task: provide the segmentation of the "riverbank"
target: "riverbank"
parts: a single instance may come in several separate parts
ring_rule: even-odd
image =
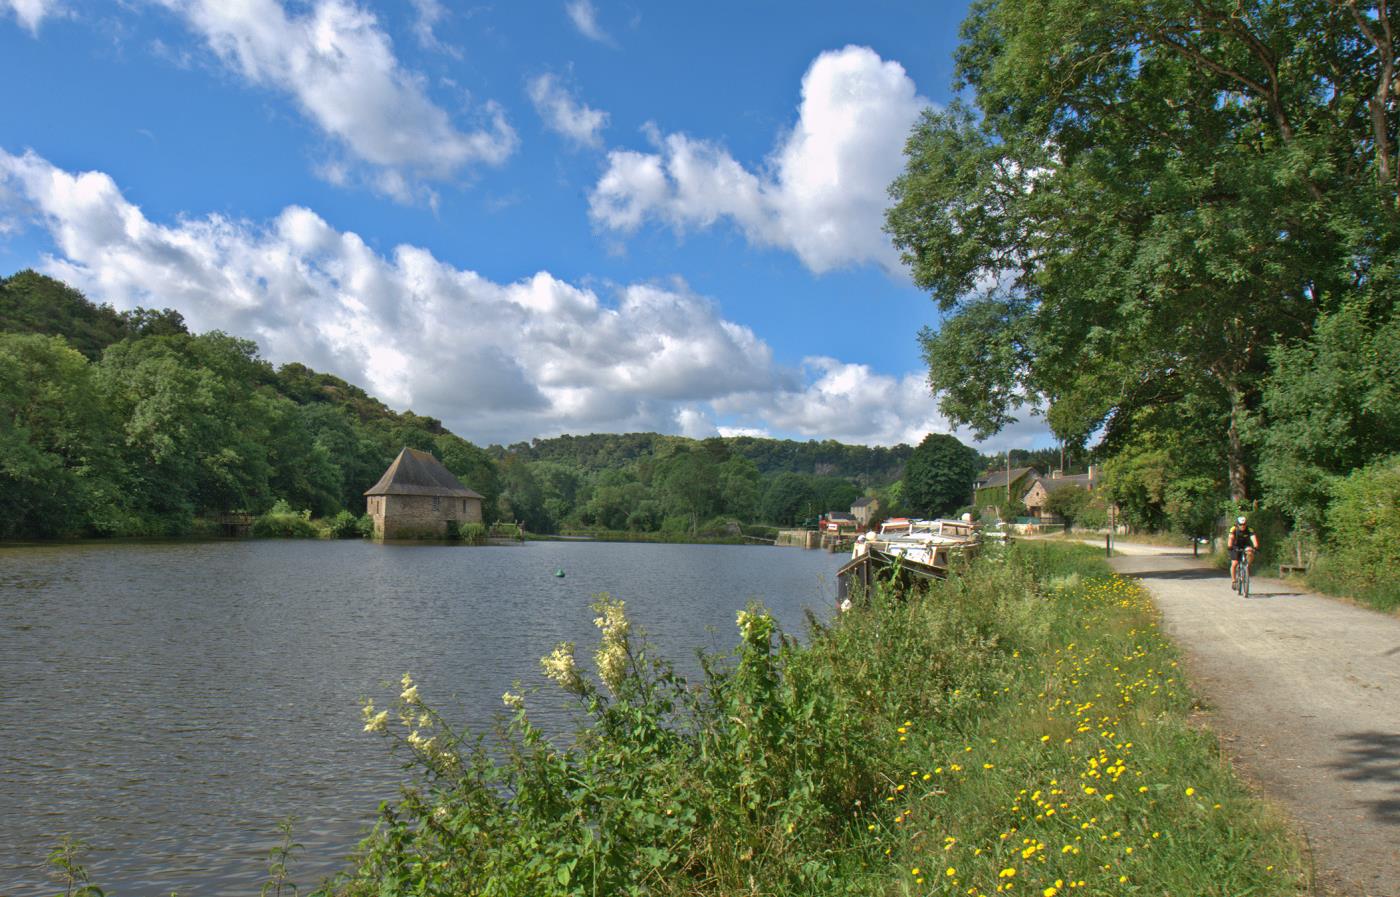
[[[386,710],[367,709],[365,721],[413,759],[418,776],[335,890],[346,895],[377,893],[388,880],[402,891],[491,893],[858,894],[1134,893],[1289,895],[1305,889],[1304,863],[1278,817],[1248,793],[1220,756],[1213,736],[1191,727],[1194,700],[1142,586],[1111,574],[1090,548],[1021,544],[1002,565],[986,562],[916,595],[877,594],[830,627],[817,626],[806,646],[782,637],[760,607],[739,614],[740,646],[726,658],[710,658],[702,682],[682,683],[652,657],[618,606],[599,604],[598,680],[578,665],[568,644],[546,658],[546,670],[577,702],[586,724],[567,750],[543,740],[529,719],[536,697],[506,694],[511,717],[490,755],[437,718],[410,679]]]

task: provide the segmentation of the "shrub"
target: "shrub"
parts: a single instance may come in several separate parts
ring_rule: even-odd
[[[257,537],[268,538],[319,538],[322,530],[310,521],[310,510],[294,511],[285,500],[278,499],[268,511],[254,520],[252,527],[252,534]]]
[[[482,523],[464,523],[448,522],[448,529],[456,531],[447,534],[454,539],[467,544],[486,544],[486,525]]]
[[[324,522],[325,531],[328,538],[341,539],[358,538],[362,536],[360,525],[360,519],[348,511],[343,510],[333,517]]]
[[[1347,593],[1383,609],[1400,607],[1400,454],[1356,471],[1335,484],[1327,513],[1328,542],[1327,552],[1309,579],[1327,591]]]

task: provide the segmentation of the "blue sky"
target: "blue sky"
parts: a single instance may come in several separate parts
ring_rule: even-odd
[[[948,429],[924,387],[916,331],[938,321],[930,299],[913,287],[880,229],[885,184],[900,170],[902,143],[921,109],[949,102],[952,54],[965,4],[731,3],[647,4],[584,0],[502,3],[234,0],[0,0],[0,82],[9,85],[0,126],[0,274],[35,266],[117,307],[174,306],[199,330],[218,328],[255,339],[272,362],[299,360],[362,385],[395,406],[437,416],[457,433],[482,444],[569,432],[653,430],[699,436],[723,432],[889,444]],[[1045,444],[1043,426],[1025,421],[982,447]]]

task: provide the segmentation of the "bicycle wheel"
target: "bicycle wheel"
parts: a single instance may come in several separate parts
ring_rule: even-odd
[[[1240,596],[1248,599],[1250,590],[1250,573],[1247,565],[1241,569],[1240,590]]]

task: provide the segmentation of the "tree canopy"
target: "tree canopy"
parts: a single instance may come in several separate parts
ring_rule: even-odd
[[[1253,481],[1252,450],[1243,433],[1258,408],[1273,349],[1308,339],[1318,315],[1354,302],[1385,318],[1396,300],[1397,194],[1393,10],[1383,3],[1163,0],[977,0],[965,23],[955,71],[976,104],[927,112],[908,140],[906,172],[892,185],[887,227],[919,286],[929,289],[946,315],[941,330],[921,333],[932,386],[950,418],[984,435],[998,431],[1026,409],[1042,409],[1058,438],[1077,446],[1096,435],[1126,444],[1159,420],[1151,410],[1191,403],[1219,411],[1212,439],[1234,498],[1245,498]]]

